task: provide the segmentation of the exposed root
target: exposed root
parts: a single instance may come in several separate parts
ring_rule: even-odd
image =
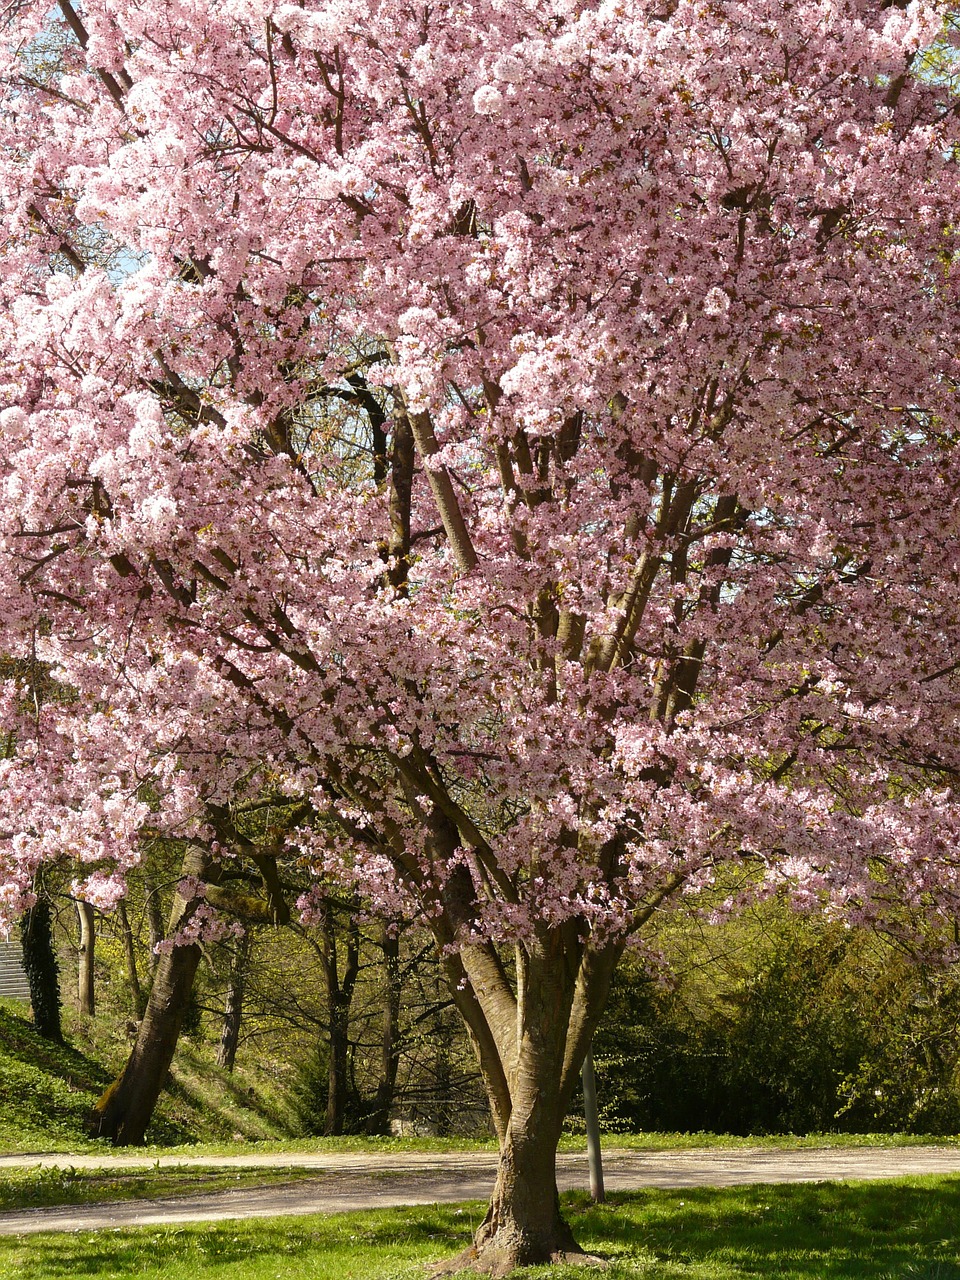
[[[428,1273],[428,1280],[468,1272],[489,1276],[496,1280],[501,1280],[533,1262],[521,1262],[513,1250],[508,1250],[491,1245],[480,1250],[474,1244],[458,1255],[432,1266]],[[607,1269],[610,1265],[609,1261],[597,1255],[592,1255],[578,1249],[564,1249],[550,1253],[548,1257],[539,1260],[536,1265],[550,1264]]]

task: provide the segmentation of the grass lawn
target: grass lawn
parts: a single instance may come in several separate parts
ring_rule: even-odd
[[[608,1280],[747,1280],[750,1276],[783,1280],[960,1280],[960,1177],[929,1177],[880,1182],[806,1184],[714,1190],[640,1192],[613,1196],[605,1207],[595,1208],[583,1194],[564,1197],[568,1213],[584,1246],[609,1258]],[[28,1280],[131,1277],[150,1280],[408,1280],[422,1276],[424,1265],[461,1249],[483,1211],[480,1204],[381,1211],[332,1217],[233,1221],[222,1224],[0,1238],[0,1276]],[[534,1280],[583,1280],[578,1268],[543,1267],[522,1273]]]
[[[799,1149],[918,1146],[960,1146],[960,1135],[938,1136],[884,1133],[876,1134],[828,1134],[741,1136],[701,1132],[685,1133],[605,1133],[602,1137],[603,1148],[651,1151],[691,1149],[738,1149],[763,1148],[792,1150]],[[143,1148],[146,1164],[160,1155],[212,1156],[241,1154],[326,1153],[394,1153],[417,1152],[496,1151],[497,1145],[495,1138],[377,1137],[345,1136],[336,1138],[302,1138],[239,1143],[207,1142],[173,1146],[154,1146]],[[586,1148],[585,1136],[567,1133],[560,1139],[559,1150],[563,1152],[583,1152]],[[116,1152],[114,1148],[98,1145],[97,1150]],[[0,1133],[0,1151],[4,1147]]]
[[[87,1156],[142,1155],[144,1168],[150,1167],[159,1156],[219,1157],[224,1155],[353,1153],[368,1154],[438,1153],[464,1151],[497,1151],[495,1138],[374,1137],[304,1138],[228,1141],[212,1141],[118,1149],[105,1140],[89,1139],[73,1131],[18,1129],[13,1118],[5,1125],[0,1103],[0,1154],[21,1154],[26,1161],[31,1155],[72,1153]],[[685,1133],[644,1132],[637,1134],[612,1133],[601,1136],[604,1148],[649,1151],[700,1149],[730,1150],[760,1148],[792,1150],[796,1149],[929,1146],[960,1147],[960,1135],[862,1134],[755,1135],[745,1136],[701,1132]],[[587,1146],[583,1135],[567,1134],[560,1139],[560,1152],[584,1152]]]
[[[416,1153],[454,1153],[458,1151],[496,1150],[494,1140],[473,1142],[461,1139],[403,1138],[349,1138],[197,1145],[116,1150],[99,1144],[96,1150],[107,1159],[112,1155],[140,1158],[141,1162],[130,1168],[76,1168],[69,1164],[70,1155],[64,1156],[65,1167],[0,1170],[0,1212],[43,1206],[74,1205],[123,1200],[170,1197],[293,1182],[321,1176],[316,1169],[285,1167],[215,1168],[218,1157],[242,1154],[255,1161],[258,1155],[336,1154],[345,1152],[401,1156]],[[921,1144],[958,1145],[958,1138],[935,1138],[898,1135],[828,1135],[755,1137],[745,1138],[699,1133],[677,1134],[604,1135],[604,1149],[624,1148],[647,1151],[665,1151],[698,1148],[729,1150],[757,1147],[780,1150],[911,1146]],[[177,1159],[180,1155],[208,1160],[211,1166],[160,1166],[158,1157]],[[570,1135],[561,1140],[560,1149],[569,1153],[585,1150],[585,1139]],[[94,1155],[90,1147],[76,1146],[73,1155]],[[382,1178],[397,1173],[387,1161],[380,1172]]]
[[[0,1212],[44,1206],[71,1205],[116,1201],[194,1195],[213,1192],[276,1185],[288,1185],[317,1175],[315,1170],[256,1168],[240,1170],[146,1168],[133,1170],[75,1169],[34,1169],[8,1171],[0,1176]]]

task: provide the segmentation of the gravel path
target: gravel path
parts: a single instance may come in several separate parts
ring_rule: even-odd
[[[350,1154],[258,1154],[217,1157],[168,1156],[146,1161],[143,1156],[0,1156],[0,1173],[5,1169],[73,1167],[107,1169],[157,1168],[315,1169],[318,1175],[291,1183],[162,1199],[44,1208],[0,1213],[0,1235],[22,1234],[46,1230],[69,1231],[284,1215],[297,1215],[488,1198],[497,1161],[493,1152],[470,1153],[382,1155]],[[960,1174],[960,1149],[932,1147],[786,1150],[765,1149],[656,1151],[648,1153],[610,1149],[604,1153],[605,1184],[609,1190],[711,1187],[768,1183],[887,1178],[921,1174]],[[560,1155],[558,1180],[562,1190],[588,1186],[586,1155]]]

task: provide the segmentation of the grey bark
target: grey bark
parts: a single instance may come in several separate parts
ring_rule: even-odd
[[[217,1062],[220,1067],[233,1072],[239,1042],[248,963],[251,945],[250,933],[248,929],[239,940],[231,960],[220,1040],[217,1051]]]
[[[90,1128],[95,1135],[108,1138],[117,1146],[142,1144],[174,1055],[201,954],[200,946],[194,943],[175,947],[160,955],[153,984],[136,1041],[121,1075],[105,1092],[94,1108]],[[182,875],[213,883],[219,877],[220,867],[204,849],[189,847],[184,858]],[[203,899],[185,899],[176,895],[168,927],[171,936],[183,929]]]
[[[516,946],[516,980],[510,982],[489,943],[463,945],[455,955],[444,942],[445,930],[469,908],[472,890],[456,872],[445,882],[445,914],[435,925],[454,999],[470,1029],[487,1089],[500,1143],[499,1171],[488,1212],[469,1249],[451,1264],[451,1269],[470,1268],[499,1277],[518,1267],[584,1257],[561,1213],[556,1184],[556,1150],[564,1120],[609,989],[612,973],[622,948],[615,944],[592,948],[584,938],[585,924],[539,929]]]
[[[81,1014],[92,1017],[95,1012],[95,973],[94,969],[96,932],[95,927],[95,911],[92,905],[82,900],[76,900],[80,929],[78,953],[78,1001]]]
[[[133,1011],[136,1018],[140,1019],[143,1015],[145,1004],[137,967],[133,933],[125,903],[122,899],[118,905],[118,917],[121,929],[128,983]]]
[[[359,969],[359,932],[354,916],[349,917],[344,942],[345,957],[342,976],[339,971],[337,938],[333,912],[328,909],[324,920],[323,967],[325,978],[327,1005],[327,1028],[329,1049],[328,1066],[328,1096],[324,1131],[326,1136],[339,1136],[343,1134],[349,1093],[348,1059],[350,1010]]]
[[[399,1061],[399,1029],[401,986],[399,957],[400,949],[399,938],[389,925],[384,925],[381,936],[384,976],[384,1006],[381,1022],[380,1060],[380,1074],[375,1097],[366,1121],[366,1129],[369,1134],[385,1135],[389,1133],[390,1116],[394,1101]]]
[[[588,1156],[590,1191],[593,1201],[600,1204],[605,1200],[596,1080],[592,1050],[587,1051],[581,1073]]]

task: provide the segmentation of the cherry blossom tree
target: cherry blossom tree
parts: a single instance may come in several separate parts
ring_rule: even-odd
[[[226,926],[204,888],[231,859],[297,857],[322,886],[344,884],[388,917],[414,916],[431,930],[482,1069],[502,1156],[488,1215],[460,1263],[493,1273],[577,1251],[555,1194],[556,1141],[618,957],[679,894],[733,911],[738,887],[867,920],[888,902],[947,913],[956,906],[960,476],[955,444],[960,315],[955,269],[958,110],[924,55],[945,31],[937,4],[794,0],[560,0],[204,2],[89,0],[82,9],[21,0],[7,11],[0,151],[0,372],[4,649],[15,661],[4,691],[2,894],[9,916],[28,906],[38,866],[73,858],[82,897],[109,908],[149,834],[184,842],[197,872],[182,886],[177,931],[185,946]],[[34,667],[61,693],[41,697]]]

